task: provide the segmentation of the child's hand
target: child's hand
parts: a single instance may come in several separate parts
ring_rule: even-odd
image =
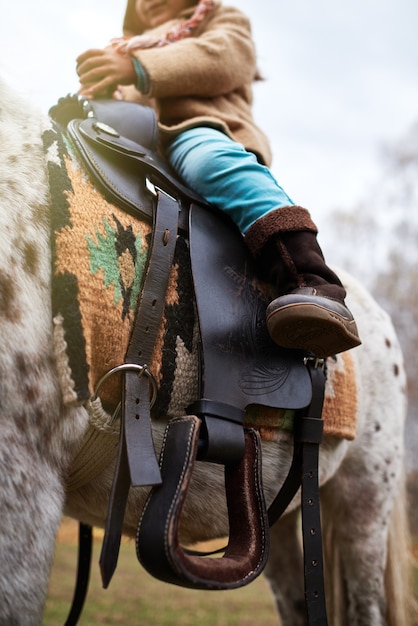
[[[76,59],[77,65],[77,73],[79,77],[81,86],[79,93],[86,97],[91,98],[107,96],[114,91],[119,84],[133,84],[136,80],[136,73],[130,56],[116,52],[113,48],[107,48],[103,49],[92,49],[85,52]]]

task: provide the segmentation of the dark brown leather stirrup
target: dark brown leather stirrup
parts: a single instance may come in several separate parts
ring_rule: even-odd
[[[305,362],[312,382],[312,400],[307,410],[297,414],[294,427],[294,450],[292,462],[287,476],[278,494],[268,509],[268,518],[270,528],[279,519],[301,487],[301,505],[304,566],[305,602],[308,626],[328,626],[325,597],[323,559],[318,466],[319,456],[319,447],[322,441],[324,425],[322,415],[326,379],[324,360],[306,356]],[[225,549],[220,549],[209,553],[205,553],[188,550],[188,554],[202,557],[220,554]]]
[[[146,514],[145,533],[137,537],[138,557],[151,574],[168,582],[196,588],[200,583],[203,588],[225,588],[212,564],[206,570],[206,564],[213,553],[204,554],[181,549],[178,542],[178,526],[181,511],[184,503],[198,445],[198,432],[200,420],[193,415],[177,421],[179,425],[171,425],[176,430],[166,445],[165,463],[162,471],[164,477],[167,473],[174,479],[169,487],[164,483],[165,487]],[[294,433],[294,455],[289,473],[279,493],[268,510],[268,522],[270,526],[282,515],[302,484],[302,510],[306,609],[309,626],[327,626],[324,583],[318,476],[318,454],[323,432],[322,409],[325,384],[325,373],[314,359],[307,359],[306,363],[312,379],[313,397],[306,414],[298,415]],[[89,542],[85,551],[80,546],[78,581],[71,612],[65,626],[75,626],[82,609],[87,591],[87,585],[78,583],[88,581],[90,566]],[[155,561],[156,556],[154,539],[146,534],[154,531],[153,524],[156,519],[166,519],[170,533],[159,533],[160,558]],[[235,502],[230,502],[229,510],[238,526],[237,540],[245,518],[235,511]],[[264,567],[269,546],[266,542],[262,559],[253,558],[259,569],[254,578]],[[243,548],[238,543],[235,550],[231,545],[225,549],[232,564],[236,555]],[[167,510],[173,496],[173,488],[175,493],[174,504],[174,518],[167,520]],[[179,484],[179,468],[184,469],[185,486]],[[175,476],[171,476],[170,459],[174,447],[175,456],[172,460]],[[251,581],[244,573],[238,586]],[[229,483],[232,496],[237,493],[233,481]],[[170,537],[171,544],[161,543],[161,537]],[[238,484],[251,484],[241,476]],[[262,533],[267,532],[263,512]],[[260,547],[249,550],[254,557]],[[184,439],[183,445],[179,445],[179,437]],[[242,502],[238,499],[237,504],[242,507]],[[245,525],[248,533],[251,526]],[[260,531],[260,525],[255,530]],[[210,559],[215,562],[220,559]]]
[[[268,555],[269,543],[268,522],[261,480],[261,447],[258,433],[250,428],[245,430],[245,453],[241,461],[225,466],[225,486],[229,512],[230,538],[223,558],[201,558],[190,554],[181,547],[179,541],[180,517],[187,494],[196,458],[201,420],[195,416],[173,419],[167,427],[161,458],[162,485],[153,489],[144,508],[137,532],[137,554],[140,561],[150,574],[163,581],[191,588],[216,590],[237,588],[251,582],[263,571]]]

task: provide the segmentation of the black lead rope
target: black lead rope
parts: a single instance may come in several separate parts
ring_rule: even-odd
[[[76,585],[70,611],[64,626],[76,626],[83,608],[87,594],[91,569],[92,549],[92,527],[80,522],[79,527],[79,536],[78,559]]]

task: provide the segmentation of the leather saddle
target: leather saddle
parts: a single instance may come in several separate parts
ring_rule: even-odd
[[[150,429],[141,435],[150,454],[149,465],[139,467],[128,434],[136,430],[129,425],[129,389],[127,393],[126,428],[122,427],[119,461],[125,467],[115,476],[101,561],[104,586],[108,584],[116,566],[124,508],[117,510],[116,500],[126,500],[129,485],[155,485],[140,521],[137,545],[138,558],[153,575],[180,585],[216,589],[233,588],[249,582],[261,572],[266,562],[268,549],[268,521],[261,485],[260,442],[257,432],[244,429],[245,408],[254,404],[300,411],[311,405],[312,381],[304,360],[306,353],[278,348],[270,339],[264,322],[268,299],[253,262],[235,225],[223,214],[181,183],[158,153],[158,128],[153,110],[138,104],[111,100],[84,102],[75,97],[68,97],[50,111],[51,116],[66,129],[95,183],[108,199],[132,214],[154,223],[154,229],[164,228],[164,221],[159,217],[165,211],[173,226],[189,236],[192,271],[201,338],[201,397],[187,409],[188,415],[169,424],[166,441],[159,468],[154,465]],[[196,458],[225,465],[227,497],[230,511],[230,541],[223,559],[202,559],[189,555],[179,545],[177,535],[180,513]],[[158,297],[149,296],[139,303],[137,317],[148,317],[149,301],[163,300],[168,276],[153,284]],[[153,255],[165,255],[167,246],[156,243],[150,253],[149,269],[141,291],[146,292],[152,280]],[[124,497],[118,498],[118,484],[123,484]],[[134,451],[143,450],[142,442],[133,444]]]
[[[183,184],[157,152],[158,132],[154,111],[148,107],[125,101],[99,100],[95,101],[81,101],[78,112],[86,119],[74,118],[74,109],[66,123],[68,131],[95,182],[107,198],[134,215],[152,222],[155,209],[155,198],[149,191],[149,183],[175,199],[179,213],[179,229],[188,233],[193,277],[205,363],[202,385],[207,393],[223,397],[227,404],[244,409],[249,403],[291,409],[300,409],[309,405],[311,394],[309,376],[303,363],[304,352],[279,348],[270,339],[265,322],[265,312],[269,299],[257,274],[257,270],[238,230],[230,219]],[[65,111],[61,106],[58,121],[65,121]]]

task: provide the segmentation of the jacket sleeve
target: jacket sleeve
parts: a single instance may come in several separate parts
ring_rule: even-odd
[[[201,33],[162,47],[137,50],[133,53],[147,74],[148,80],[148,91],[144,92],[149,97],[164,98],[190,96],[213,97],[228,93],[252,82],[256,74],[256,58],[249,20],[238,10],[230,7],[219,7],[205,25]]]

